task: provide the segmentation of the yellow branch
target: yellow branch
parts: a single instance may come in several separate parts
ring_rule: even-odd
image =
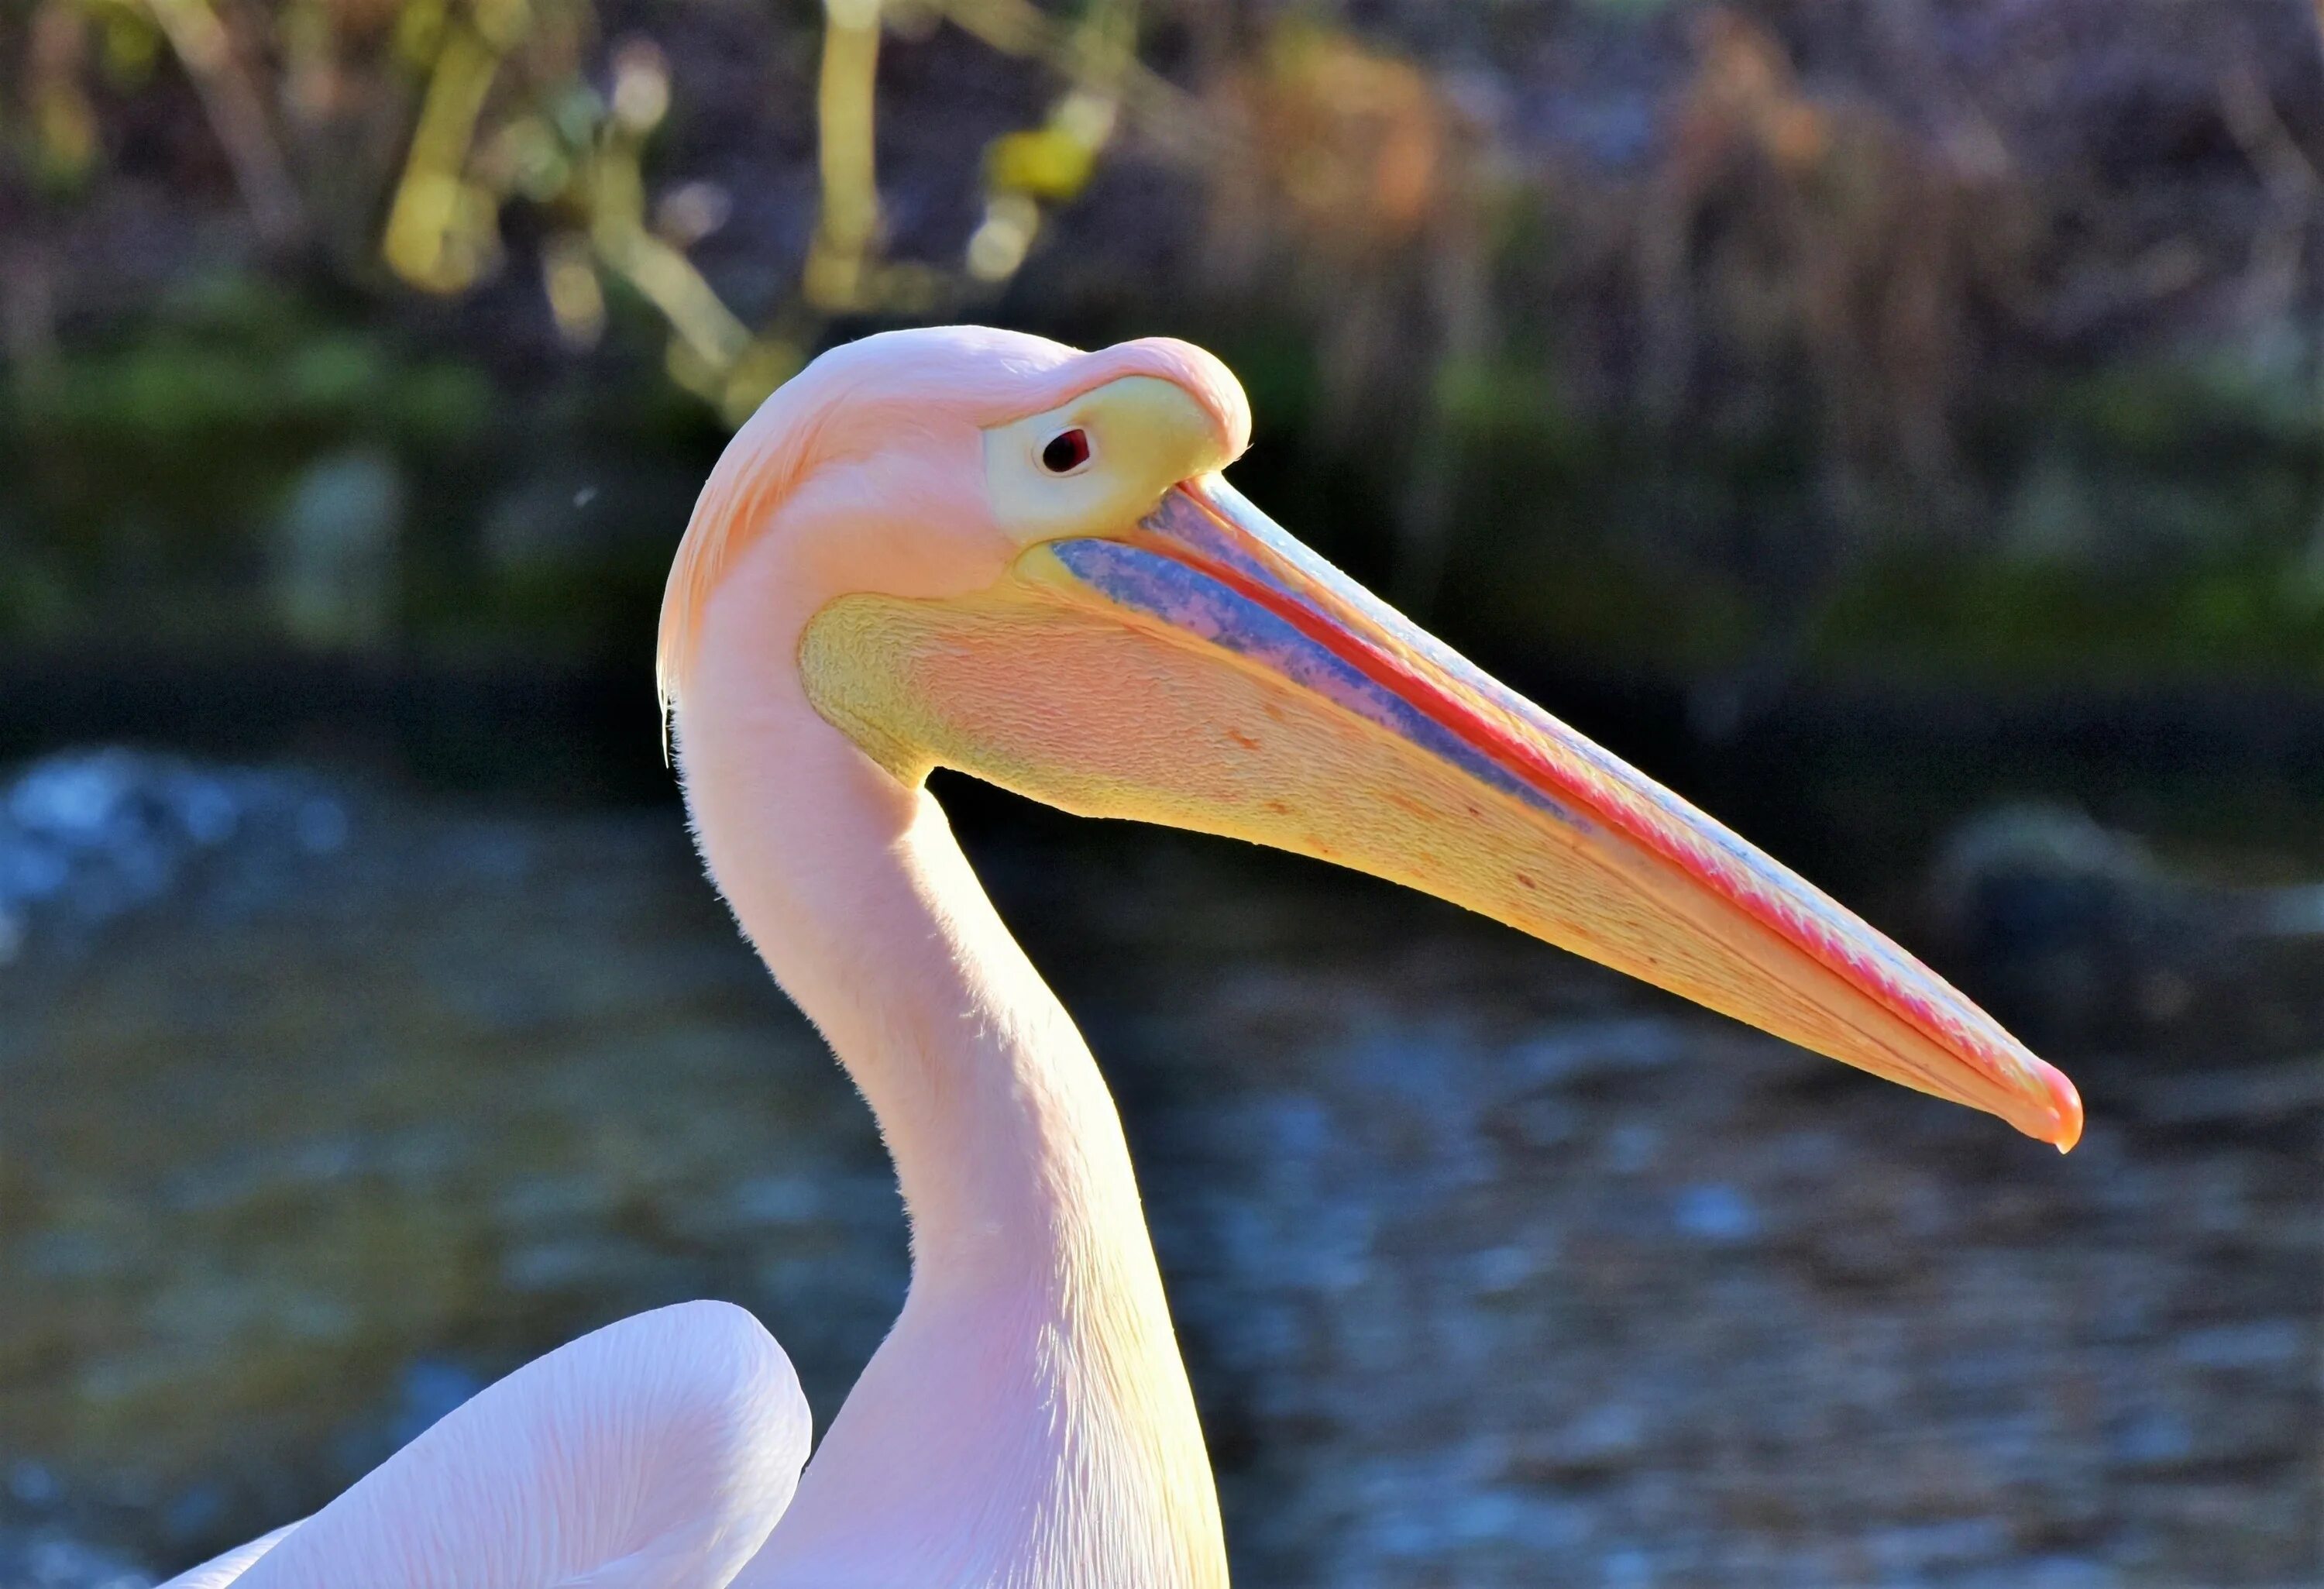
[[[449,27],[438,55],[386,227],[382,251],[390,266],[411,283],[434,292],[455,292],[471,285],[482,273],[492,250],[497,210],[492,198],[464,179],[467,155],[502,55],[474,27],[456,23]]]
[[[816,308],[840,312],[863,301],[866,262],[876,242],[879,221],[874,134],[874,96],[880,28],[880,0],[825,0],[826,22],[818,93],[821,210],[806,271],[804,294]]]
[[[735,363],[751,345],[751,333],[718,297],[715,290],[678,250],[639,227],[600,228],[595,239],[600,257],[659,309],[691,350],[707,365],[722,372]]]

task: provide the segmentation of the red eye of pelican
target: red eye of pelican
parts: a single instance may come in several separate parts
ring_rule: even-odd
[[[1040,462],[1045,470],[1053,475],[1062,476],[1073,473],[1089,461],[1092,456],[1092,448],[1086,430],[1077,427],[1062,431],[1048,441],[1040,451]]]

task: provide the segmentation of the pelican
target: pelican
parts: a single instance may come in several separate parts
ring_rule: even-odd
[[[1115,1106],[1089,1049],[991,906],[923,780],[947,766],[1078,814],[1141,819],[1289,849],[1419,888],[1905,1086],[1986,1111],[2064,1151],[2080,1137],[2082,1107],[2070,1084],[1911,956],[1787,870],[1425,635],[1292,539],[1222,479],[1250,433],[1245,394],[1221,362],[1185,342],[1146,338],[1089,354],[1024,334],[957,327],[882,333],[827,352],[766,401],[715,465],[677,552],[660,622],[658,674],[691,822],[706,867],[771,973],[821,1030],[878,1118],[910,1218],[912,1276],[901,1313],[816,1448],[789,1361],[749,1313],[718,1302],[685,1303],[610,1325],[517,1371],[447,1417],[318,1513],[172,1581],[177,1589],[378,1588],[1214,1589],[1228,1578],[1215,1489]]]

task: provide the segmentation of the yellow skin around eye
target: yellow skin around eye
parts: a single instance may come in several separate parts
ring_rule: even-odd
[[[992,518],[1003,532],[1022,545],[1074,536],[1119,534],[1152,509],[1172,485],[1223,467],[1227,449],[1215,419],[1175,383],[1148,376],[1130,376],[1110,382],[1062,406],[983,431],[984,481]],[[1065,430],[1084,430],[1092,455],[1086,467],[1061,476],[1041,465],[1042,449]]]

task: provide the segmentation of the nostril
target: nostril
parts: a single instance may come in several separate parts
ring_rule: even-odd
[[[1045,470],[1054,475],[1069,475],[1090,460],[1092,450],[1086,430],[1077,427],[1060,432],[1045,445],[1040,454],[1040,462]]]

